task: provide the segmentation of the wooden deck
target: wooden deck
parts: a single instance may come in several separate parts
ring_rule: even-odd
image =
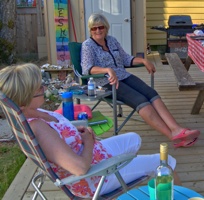
[[[191,115],[190,112],[198,91],[179,91],[176,84],[175,78],[172,71],[168,65],[162,65],[157,53],[155,53],[148,56],[151,61],[156,64],[157,71],[155,75],[155,89],[158,91],[169,110],[180,124],[185,127],[194,128],[199,129],[202,133],[197,143],[192,148],[184,148],[174,149],[171,142],[169,142],[167,138],[156,131],[146,124],[146,123],[133,120],[129,120],[128,122],[122,130],[121,133],[132,131],[139,133],[142,138],[142,146],[138,154],[150,154],[159,152],[159,144],[162,142],[168,142],[170,148],[169,150],[171,155],[177,159],[177,165],[176,169],[181,180],[184,186],[194,190],[203,195],[204,195],[204,121],[204,105],[198,115]],[[37,169],[30,161],[26,161],[22,168],[11,185],[4,197],[3,200],[23,199],[24,200],[31,199],[34,190],[30,184],[30,181]],[[63,192],[54,186],[51,182],[47,180],[43,187],[45,194],[49,200],[58,199],[67,199]],[[150,77],[145,68],[140,68],[136,69],[127,69],[131,72],[143,79],[148,83],[150,83]],[[193,78],[197,81],[203,80],[204,75],[195,65],[191,67],[189,72]],[[106,115],[112,117],[109,107],[105,104],[101,104],[98,108]],[[112,130],[103,135],[103,137],[108,137],[112,135]],[[125,112],[130,109],[124,107]],[[119,118],[119,124],[121,121]]]

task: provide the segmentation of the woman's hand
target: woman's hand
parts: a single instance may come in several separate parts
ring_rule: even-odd
[[[94,66],[93,68],[92,66],[91,72],[90,70],[91,74],[100,74],[100,73],[104,74],[108,74],[109,77],[108,78],[110,85],[116,84],[116,89],[118,89],[119,83],[118,79],[113,69],[109,68],[104,68],[96,66]]]
[[[141,58],[139,57],[135,57],[133,60],[133,64],[143,63],[145,66],[148,72],[153,75],[156,71],[156,69],[154,65],[149,61],[146,59]]]
[[[150,74],[154,74],[156,71],[156,69],[154,65],[149,61],[145,59],[143,63],[145,66],[147,70]]]
[[[81,134],[82,139],[83,143],[90,142],[93,144],[95,140],[95,135],[93,131],[90,127],[86,127],[80,126],[76,128],[78,129],[78,130]]]
[[[110,67],[108,70],[108,72],[109,78],[108,78],[110,85],[116,84],[114,85],[116,85],[116,89],[118,89],[119,83],[118,79],[114,71],[114,69],[113,71]]]

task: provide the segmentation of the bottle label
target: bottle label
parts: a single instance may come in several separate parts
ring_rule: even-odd
[[[88,90],[94,90],[94,84],[89,84],[88,86]]]
[[[63,99],[63,102],[73,102],[73,99],[71,98],[70,98]]]

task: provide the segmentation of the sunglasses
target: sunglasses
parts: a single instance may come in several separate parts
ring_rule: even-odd
[[[44,86],[42,84],[39,89],[41,93],[42,91],[42,93],[35,95],[32,97],[35,98],[40,96],[44,96]]]
[[[97,27],[93,27],[92,26],[91,31],[96,31],[97,29],[102,30],[106,27],[104,26],[99,26]]]

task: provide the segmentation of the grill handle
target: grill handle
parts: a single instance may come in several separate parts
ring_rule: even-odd
[[[177,21],[176,24],[185,24],[187,22],[185,21]]]

